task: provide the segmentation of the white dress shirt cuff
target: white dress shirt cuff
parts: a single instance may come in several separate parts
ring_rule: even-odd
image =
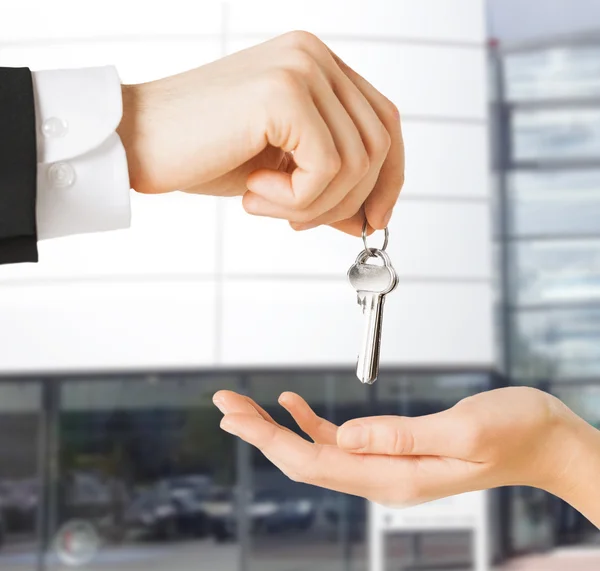
[[[37,228],[39,240],[75,234],[128,228],[130,224],[130,188],[125,150],[116,131],[122,116],[122,101],[120,80],[114,66],[94,68],[33,72],[33,78],[37,132],[38,173],[37,184]]]

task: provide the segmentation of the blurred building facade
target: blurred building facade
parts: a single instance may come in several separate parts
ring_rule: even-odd
[[[598,375],[600,368],[600,280],[600,33],[586,33],[547,39],[493,50],[494,135],[497,191],[495,231],[503,297],[499,314],[504,336],[504,367],[510,383],[534,385],[555,394],[591,424],[600,427],[600,409]],[[598,543],[598,532],[577,512],[555,498],[537,490],[511,490],[511,500],[506,518],[511,522],[510,545],[517,551],[564,545]]]
[[[366,569],[366,506],[362,500],[291,483],[258,454],[221,432],[211,398],[216,389],[229,388],[249,393],[283,424],[291,424],[276,406],[279,392],[295,389],[322,415],[337,423],[366,414],[421,414],[447,408],[462,398],[496,384],[495,369],[488,137],[489,133],[484,0],[306,0],[300,9],[287,9],[275,1],[132,3],[55,1],[47,3],[22,1],[0,25],[0,64],[38,69],[116,64],[124,83],[146,81],[189,69],[295,28],[313,31],[400,107],[407,155],[406,185],[390,228],[390,253],[401,282],[386,304],[381,378],[374,387],[361,387],[353,372],[362,325],[360,310],[345,277],[363,242],[324,228],[296,235],[283,223],[246,216],[238,199],[223,200],[179,194],[150,198],[133,194],[133,225],[129,231],[49,241],[40,245],[40,265],[0,268],[0,564],[3,569],[48,569],[62,565],[55,539],[73,519],[92,522],[104,546],[86,569],[110,565],[181,570],[204,564],[209,569],[355,570]],[[468,535],[428,535],[417,546],[401,536],[389,541],[389,557],[396,561],[418,552],[431,563],[469,560]]]

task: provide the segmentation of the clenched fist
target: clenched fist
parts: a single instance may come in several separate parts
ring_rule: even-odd
[[[123,86],[123,119],[118,130],[126,150],[132,188],[143,193],[160,193],[175,190],[221,196],[244,195],[243,204],[248,213],[288,220],[298,231],[325,224],[356,235],[360,233],[365,214],[371,228],[382,229],[387,225],[403,183],[404,157],[399,115],[395,106],[364,79],[344,63],[317,38],[307,32],[293,32],[185,73],[143,84]]]

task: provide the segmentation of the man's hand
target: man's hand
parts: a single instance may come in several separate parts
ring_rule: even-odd
[[[367,498],[378,503],[399,506],[411,505],[465,492],[509,485],[529,485],[553,492],[570,502],[600,526],[600,496],[596,487],[597,470],[600,465],[600,433],[581,420],[557,399],[536,389],[513,387],[479,394],[465,399],[447,411],[422,417],[375,417],[352,420],[339,427],[317,416],[302,398],[292,393],[283,393],[279,403],[289,411],[299,426],[314,442],[308,441],[275,423],[268,414],[249,398],[227,391],[218,391],[213,400],[223,413],[222,428],[254,445],[291,479]]]
[[[371,228],[382,229],[387,225],[403,183],[404,155],[399,116],[396,107],[365,80],[345,64],[316,37],[306,32],[293,32],[191,71],[145,84],[123,86],[124,115],[118,130],[126,150],[132,187],[142,193],[160,193],[174,190],[222,196],[244,195],[244,208],[251,214],[286,219],[298,230],[326,224],[356,235],[360,234],[365,212]]]

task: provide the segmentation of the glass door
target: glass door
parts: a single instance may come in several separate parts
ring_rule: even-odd
[[[22,380],[0,382],[0,569],[7,571],[24,569],[28,571],[38,567],[39,541],[38,529],[43,497],[40,477],[43,425],[41,384]]]
[[[46,558],[46,569],[63,569],[67,565],[77,565],[84,571],[112,569],[131,570],[238,569],[239,555],[236,536],[223,538],[220,523],[237,515],[227,492],[234,487],[237,475],[235,439],[218,428],[221,415],[212,403],[212,395],[220,388],[237,389],[237,379],[223,376],[179,375],[159,376],[151,375],[144,377],[77,378],[62,381],[58,388],[56,441],[49,464],[56,467],[52,482],[49,517],[52,539]]]
[[[366,549],[367,505],[365,500],[294,482],[284,475],[257,450],[249,449],[247,459],[250,468],[247,474],[249,494],[245,511],[249,533],[246,563],[248,571],[271,569],[279,571],[311,571],[325,568],[329,571],[366,571]],[[367,388],[352,375],[295,373],[279,374],[252,375],[247,378],[247,391],[276,421],[307,438],[298,428],[288,413],[278,403],[278,398],[283,391],[292,391],[301,395],[319,415],[339,425],[349,419],[367,415]]]
[[[600,531],[576,510],[557,498],[553,498],[554,517],[556,532],[556,542],[560,545],[600,545]],[[576,413],[593,426],[600,430],[600,383],[578,384],[556,383],[551,391]]]

